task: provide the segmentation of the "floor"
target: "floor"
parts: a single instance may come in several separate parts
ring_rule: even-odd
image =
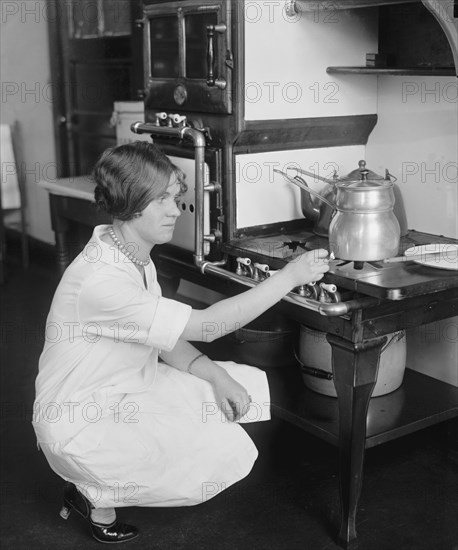
[[[141,536],[124,547],[134,550],[332,550],[340,548],[335,542],[339,513],[337,467],[337,453],[335,448],[275,418],[270,422],[250,426],[249,430],[260,451],[260,456],[250,476],[213,499],[199,506],[187,508],[123,508],[118,514],[121,519],[137,526],[141,531]],[[49,468],[42,453],[38,451],[30,421],[38,359],[43,343],[45,317],[58,279],[53,261],[36,255],[32,257],[31,266],[25,271],[13,254],[8,260],[6,280],[1,289],[1,319],[0,328],[1,358],[1,510],[0,549],[5,550],[74,550],[100,548],[100,544],[92,540],[86,523],[74,514],[65,522],[59,516],[62,482]],[[364,483],[357,520],[360,550],[458,550],[458,451],[456,422],[449,421],[398,440],[370,449],[366,454]]]

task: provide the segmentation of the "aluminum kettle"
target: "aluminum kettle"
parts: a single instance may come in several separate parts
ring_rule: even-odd
[[[358,162],[358,168],[354,170],[347,175],[338,179],[338,181],[352,181],[361,179],[363,172],[367,180],[376,181],[391,181],[393,185],[394,200],[395,200],[393,209],[394,214],[398,221],[400,226],[400,233],[401,237],[406,235],[408,232],[408,228],[406,212],[401,190],[397,184],[396,185],[397,178],[391,174],[388,169],[385,169],[385,175],[382,176],[366,168],[366,163],[363,159]]]
[[[325,178],[299,168],[294,167],[294,170],[302,174],[324,182],[326,184],[318,194],[308,186],[306,180],[299,176],[295,176],[295,180],[300,184],[301,190],[301,209],[304,217],[314,223],[313,230],[317,235],[327,237],[329,233],[329,226],[332,218],[335,212],[335,206],[337,191],[337,183],[342,182],[357,181],[362,179],[363,173],[366,180],[377,182],[384,181],[393,183],[394,203],[394,214],[398,221],[400,228],[400,235],[405,236],[408,231],[407,221],[404,204],[401,192],[396,182],[396,178],[390,174],[388,170],[385,171],[385,178],[366,168],[366,161],[360,160],[358,164],[358,169],[354,170],[344,177],[339,177],[335,172],[332,179]],[[329,203],[333,203],[331,207]]]
[[[394,213],[395,196],[393,188],[394,184],[389,180],[374,180],[368,179],[369,170],[359,170],[360,179],[338,181],[336,185],[336,212],[331,221],[329,228],[329,247],[337,258],[354,261],[377,261],[398,255],[400,239],[400,225]]]

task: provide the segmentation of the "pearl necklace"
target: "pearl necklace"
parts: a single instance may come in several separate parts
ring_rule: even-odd
[[[111,226],[108,231],[111,238],[119,250],[121,252],[133,263],[139,266],[143,267],[147,266],[150,262],[150,257],[146,260],[140,260],[131,252],[128,249],[118,238],[115,233],[113,227]]]

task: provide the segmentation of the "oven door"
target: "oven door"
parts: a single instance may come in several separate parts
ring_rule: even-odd
[[[231,19],[230,0],[202,0],[198,3],[192,0],[146,4],[144,8],[144,52],[146,97],[145,110],[174,110],[197,111],[206,113],[227,114],[232,113],[232,74]]]

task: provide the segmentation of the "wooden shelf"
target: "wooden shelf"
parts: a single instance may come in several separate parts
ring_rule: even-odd
[[[322,2],[323,6],[323,9],[335,10],[340,9],[344,10],[349,9],[374,7],[397,4],[419,3],[422,0],[340,0],[339,2],[331,3],[328,7],[326,2]],[[305,12],[316,11],[317,7],[317,0],[295,0],[294,5],[296,10]]]
[[[327,68],[327,74],[356,74],[379,75],[412,75],[425,76],[456,76],[455,68],[439,68],[417,67],[407,67],[403,68],[389,67],[377,67],[355,66],[332,66]]]
[[[458,417],[458,388],[407,368],[403,383],[399,389],[389,394],[371,399],[368,412],[366,442],[366,448],[373,447],[454,417]],[[267,370],[272,393],[272,412],[277,416],[334,445],[338,445],[339,433],[337,399],[319,394],[307,388],[302,381],[299,368],[284,369],[280,368]]]

